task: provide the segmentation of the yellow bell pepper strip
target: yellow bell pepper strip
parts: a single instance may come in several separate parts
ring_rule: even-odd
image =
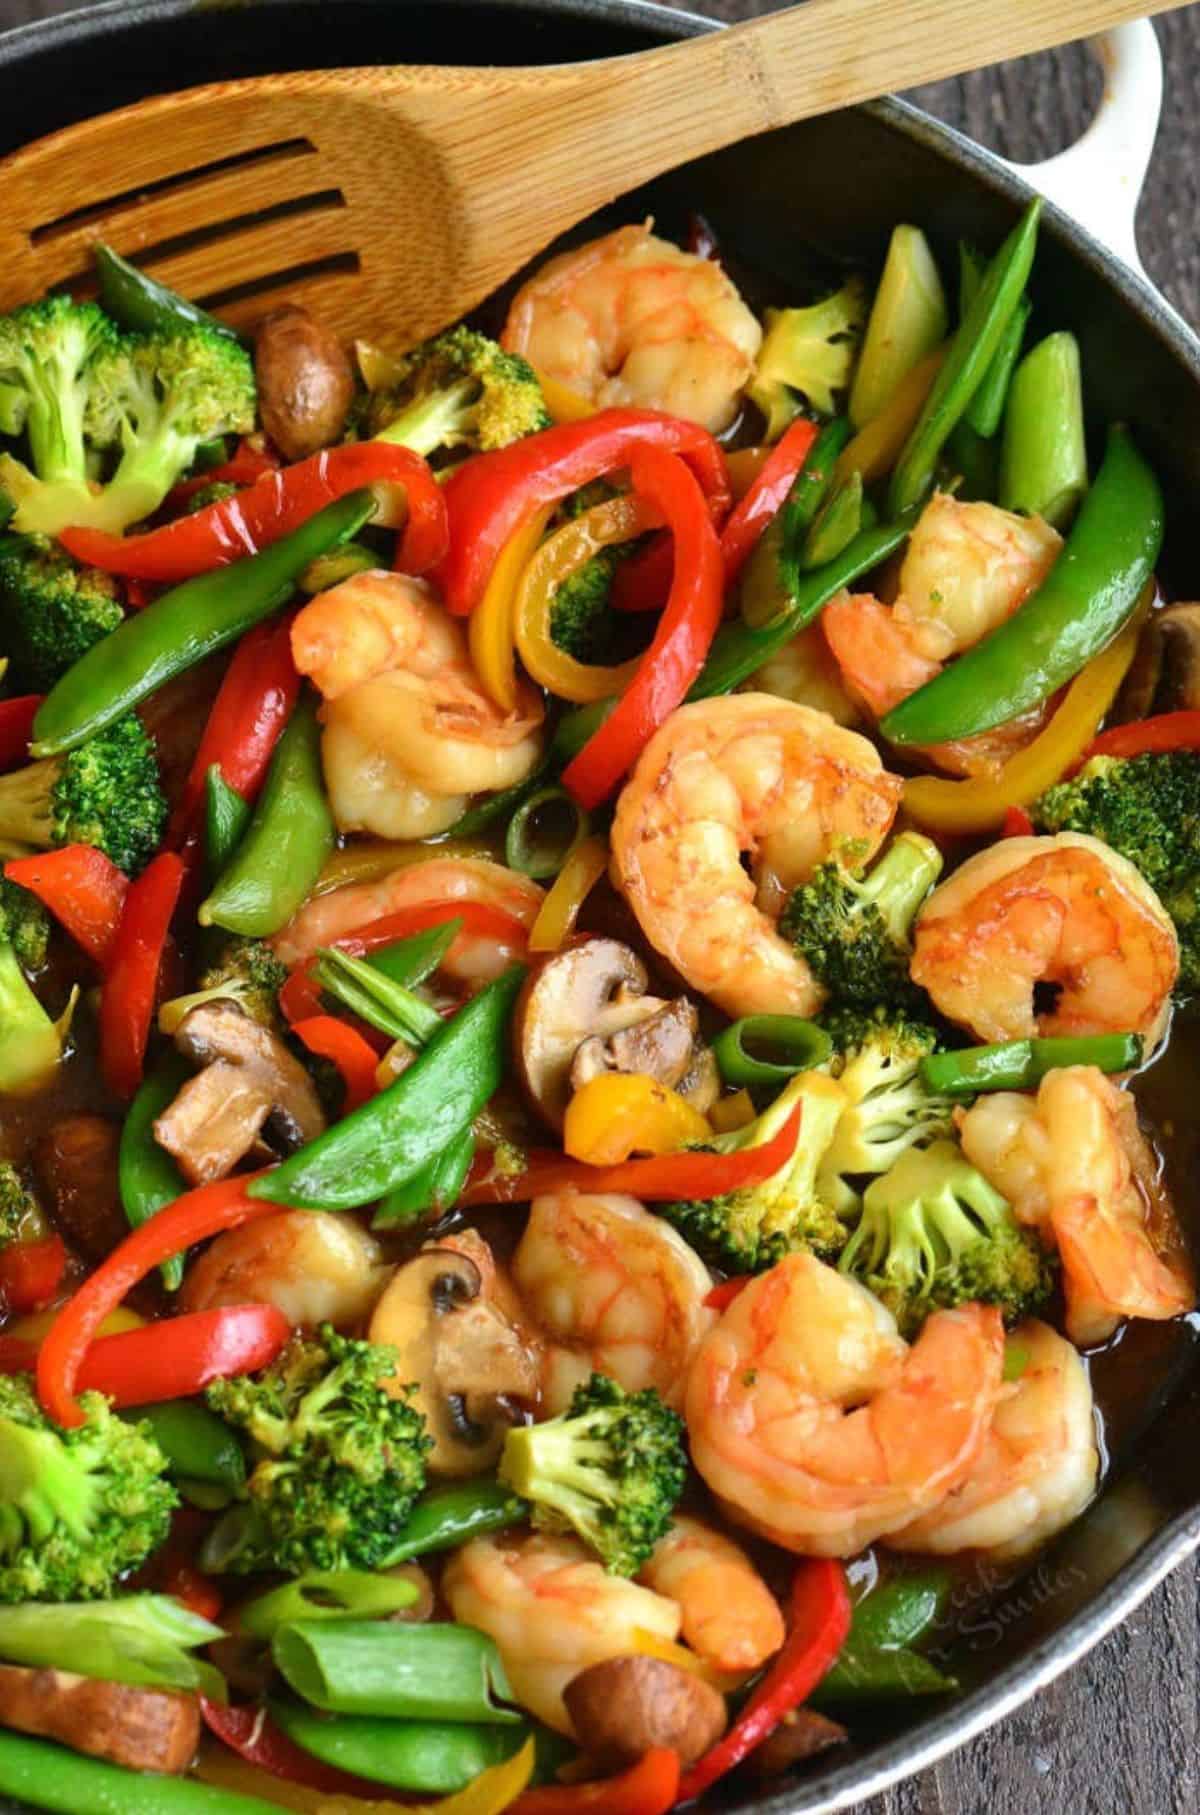
[[[636,1654],[649,1656],[671,1664],[709,1684],[723,1694],[733,1694],[742,1687],[752,1672],[722,1672],[706,1662],[696,1653],[679,1643],[667,1640],[643,1628],[635,1628],[632,1637]]]
[[[734,502],[739,502],[750,489],[772,451],[769,445],[754,445],[726,454],[726,465]]]
[[[547,411],[556,424],[577,422],[596,414],[597,406],[581,394],[549,375],[534,369]]]
[[[529,952],[557,951],[572,933],[585,898],[607,868],[608,855],[605,841],[599,837],[588,837],[574,848],[542,903],[529,935]]]
[[[857,471],[867,486],[890,472],[911,434],[946,355],[947,345],[943,344],[931,352],[906,374],[883,409],[864,426],[842,451],[835,468],[835,478],[841,482]]]
[[[482,600],[468,620],[468,643],[473,664],[487,694],[505,712],[514,712],[517,702],[514,644],[514,616],[523,588],[523,576],[534,558],[553,509],[545,506],[517,527],[502,550],[491,573]],[[534,679],[545,685],[530,664],[526,662]]]
[[[943,833],[964,834],[987,832],[1002,826],[1007,809],[1031,803],[1075,764],[1092,739],[1113,702],[1133,658],[1137,640],[1136,625],[1131,625],[1078,675],[1067,690],[1053,716],[1033,742],[1013,756],[994,777],[957,781],[931,776],[913,777],[904,783],[903,806],[918,824]]]
[[[563,1150],[572,1158],[594,1165],[619,1164],[636,1153],[658,1155],[675,1152],[689,1144],[711,1140],[713,1130],[706,1118],[680,1095],[650,1076],[612,1072],[591,1079],[572,1095],[564,1119]]]
[[[596,505],[562,527],[540,547],[533,543],[516,588],[515,637],[521,660],[534,681],[558,697],[576,704],[588,704],[622,692],[637,671],[641,658],[610,666],[584,664],[557,646],[551,634],[552,608],[557,589],[603,548],[630,540],[661,523],[661,517],[631,493]],[[471,644],[474,655],[476,620],[488,609],[500,571],[521,533],[509,540],[482,602],[470,619]]]
[[[756,1119],[756,1111],[749,1091],[743,1088],[728,1096],[718,1099],[708,1112],[712,1128],[718,1133],[731,1132],[739,1128],[747,1126]]]
[[[334,851],[326,863],[312,891],[314,897],[329,893],[348,884],[374,881],[399,870],[435,860],[449,859],[496,858],[496,844],[484,839],[445,839],[435,843],[380,840],[356,841]]]

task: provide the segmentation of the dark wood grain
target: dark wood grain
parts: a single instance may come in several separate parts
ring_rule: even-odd
[[[1134,1815],[1195,1815],[1200,1808],[1200,1602],[1196,1570],[1183,1569],[1163,1584],[1129,1623],[1025,1708],[936,1767],[862,1806],[856,1815]],[[1192,325],[1200,325],[1200,238],[1196,230],[1200,192],[1200,5],[1157,19],[1167,71],[1163,123],[1138,222],[1141,252],[1149,274]],[[1009,157],[1030,162],[1071,144],[1088,121],[1099,94],[1099,78],[1085,53],[1076,47],[935,85],[911,97],[934,114]],[[690,9],[728,22],[776,10],[777,0],[691,0]],[[0,28],[68,9],[73,0],[0,0]]]

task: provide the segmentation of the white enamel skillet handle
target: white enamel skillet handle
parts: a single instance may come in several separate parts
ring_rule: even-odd
[[[1163,87],[1162,55],[1154,27],[1148,19],[1127,23],[1088,41],[1104,72],[1104,90],[1096,115],[1075,145],[1042,163],[1009,166],[1061,208],[1141,276],[1146,276],[1136,246],[1135,215],[1160,122]]]

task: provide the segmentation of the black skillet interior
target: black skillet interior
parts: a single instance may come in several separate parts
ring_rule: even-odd
[[[1014,1585],[982,1570],[959,1589],[945,1655],[967,1692],[954,1702],[911,1703],[851,1749],[770,1793],[730,1795],[728,1805],[773,1814],[843,1808],[945,1751],[1019,1702],[1122,1617],[1167,1569],[1200,1542],[1195,1456],[1200,1448],[1200,1391],[1192,1346],[1198,1334],[1144,1327],[1120,1361],[1137,1382],[1137,1402],[1122,1419],[1110,1485],[1088,1515]],[[367,63],[561,61],[616,54],[704,28],[706,22],[620,0],[256,0],[150,0],[48,21],[0,39],[0,154],[62,125],[171,88],[275,70]],[[705,211],[727,250],[779,284],[780,300],[815,269],[877,262],[891,226],[901,218],[921,222],[947,254],[959,236],[994,245],[1014,218],[1022,187],[985,154],[900,103],[886,103],[801,124],[714,155],[622,200],[605,221],[655,215],[665,232],[678,231],[691,208]],[[1037,264],[1037,301],[1047,323],[1072,327],[1080,338],[1093,419],[1130,421],[1167,485],[1170,503],[1169,570],[1192,576],[1200,564],[1200,348],[1167,307],[1061,217],[1048,221]],[[1194,1131],[1184,1174],[1194,1179],[1200,1154]]]

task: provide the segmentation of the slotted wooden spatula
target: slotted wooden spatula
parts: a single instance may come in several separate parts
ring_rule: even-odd
[[[527,68],[399,67],[305,72],[227,82],[152,99],[56,133],[0,161],[0,308],[86,278],[91,243],[102,238],[179,290],[243,324],[283,298],[306,302],[347,334],[381,334],[401,343],[432,333],[467,311],[552,239],[602,204],[693,157],[801,118],[1094,33],[1139,15],[1166,10],[1171,0],[810,0],[805,4],[735,28],[631,56],[577,65]]]

